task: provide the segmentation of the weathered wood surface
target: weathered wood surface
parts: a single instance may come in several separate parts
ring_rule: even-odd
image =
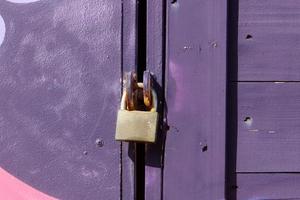
[[[0,12],[6,24],[6,32],[5,39],[0,49],[0,166],[24,182],[41,191],[60,199],[84,200],[99,199],[120,199],[120,176],[119,172],[120,160],[119,143],[114,141],[114,131],[116,115],[120,93],[121,49],[121,0],[44,0],[26,4],[16,4],[1,0],[0,5]]]
[[[136,32],[136,25],[137,27],[136,18],[136,0],[129,0],[123,1],[122,12],[123,16],[122,27],[123,32],[122,33],[122,75],[120,78],[124,78],[124,73],[131,71],[135,71],[137,63],[136,62],[137,37]],[[134,163],[133,148],[129,148],[130,146],[128,142],[122,142],[121,169],[122,183],[121,181],[122,193],[122,200],[130,200],[134,199]]]
[[[290,173],[292,174],[274,174],[270,173],[268,174],[238,174],[237,177],[238,188],[237,189],[237,199],[240,200],[296,200],[300,199],[300,174]]]
[[[239,0],[239,19],[238,60],[239,64],[238,73],[238,80],[243,81],[247,80],[254,81],[274,81],[278,80],[295,81],[300,81],[300,38],[299,34],[300,30],[300,4],[298,0]]]
[[[213,0],[207,1],[199,1],[188,0],[184,1],[174,1],[175,3],[169,5],[168,52],[169,50],[168,61],[167,82],[168,122],[171,130],[167,133],[164,174],[164,200],[200,199],[205,200],[210,200],[225,199],[225,114],[226,72],[226,18],[227,14],[226,1]]]
[[[238,83],[238,134],[237,157],[237,172],[299,172],[300,170],[300,121],[300,83]]]
[[[164,45],[165,31],[164,33],[165,27],[164,21],[166,16],[164,16],[165,2],[163,1],[147,1],[147,69],[154,73],[156,81],[155,88],[158,94],[160,101],[158,106],[158,110],[160,114],[160,125],[162,122],[164,117],[163,115],[164,93],[164,70],[165,62],[164,58],[165,52]],[[146,149],[146,153],[145,186],[145,200],[157,200],[161,199],[163,191],[162,185],[163,167],[163,162],[164,134],[162,131],[162,127],[159,127],[158,132],[157,140],[156,144],[151,145],[147,145]]]

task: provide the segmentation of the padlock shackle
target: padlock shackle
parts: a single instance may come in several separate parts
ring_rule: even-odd
[[[157,96],[157,95],[154,89],[151,89],[152,99],[152,107],[150,111],[152,112],[156,112],[157,110],[158,103]],[[122,110],[127,110],[126,107],[127,107],[126,105],[126,101],[127,93],[125,89],[123,92],[123,94],[121,99],[121,103],[120,108]],[[139,88],[142,88],[143,90],[143,83],[137,83]]]

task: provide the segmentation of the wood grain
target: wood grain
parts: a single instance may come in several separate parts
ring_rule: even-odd
[[[122,26],[122,75],[121,79],[124,77],[124,73],[131,71],[136,71],[136,58],[137,40],[136,29],[137,25],[136,12],[137,11],[136,4],[136,0],[129,0],[127,1],[123,1],[122,12],[123,17]],[[134,199],[134,159],[133,144],[129,144],[128,142],[122,142],[121,166],[121,170],[122,181],[121,185],[122,191],[122,200],[129,200]]]
[[[238,83],[238,135],[237,158],[237,172],[300,172],[300,148],[299,150],[300,142],[300,83]]]
[[[300,5],[298,0],[239,0],[239,15],[238,58],[239,65],[238,74],[238,80],[243,81],[249,80],[252,81],[274,81],[278,80],[293,81],[300,81],[300,34]]]
[[[237,199],[240,200],[296,200],[300,199],[300,174],[274,174],[270,173],[268,174],[238,174],[237,177],[238,188],[237,189]]]
[[[166,33],[164,31],[166,25],[164,23],[165,18],[164,13],[165,5],[164,1],[147,1],[147,69],[154,73],[156,80],[155,88],[158,94],[158,96],[161,102],[158,106],[158,112],[160,113],[159,124],[162,124],[164,116],[163,104],[165,96],[164,91],[163,84],[165,79],[164,74],[165,67],[164,60],[165,51],[164,46],[164,38]],[[161,199],[163,191],[162,184],[162,180],[163,172],[162,174],[164,147],[164,134],[160,126],[157,133],[157,140],[155,144],[151,144],[147,145],[146,150],[145,159],[146,157],[145,180],[145,200],[157,200]]]
[[[165,158],[164,179],[164,200],[172,200],[193,199],[210,200],[225,199],[225,127],[226,71],[226,23],[227,9],[226,1],[211,0],[209,1],[178,1],[169,5],[169,27],[168,44],[169,56],[168,54],[167,89],[168,121],[171,130],[167,133]]]

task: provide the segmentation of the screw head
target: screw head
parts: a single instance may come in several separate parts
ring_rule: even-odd
[[[97,138],[95,142],[95,144],[99,147],[103,147],[104,145],[104,141],[102,139],[98,138]]]

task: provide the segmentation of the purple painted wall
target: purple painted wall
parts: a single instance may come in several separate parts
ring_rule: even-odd
[[[116,110],[118,106],[120,90],[121,56],[121,1],[117,0],[46,0],[25,4],[18,4],[1,0],[0,5],[0,13],[6,24],[5,38],[0,49],[0,166],[24,182],[52,196],[62,199],[82,200],[101,199],[118,199],[120,195],[120,176],[119,168],[120,152],[119,143],[114,141],[114,131]]]

